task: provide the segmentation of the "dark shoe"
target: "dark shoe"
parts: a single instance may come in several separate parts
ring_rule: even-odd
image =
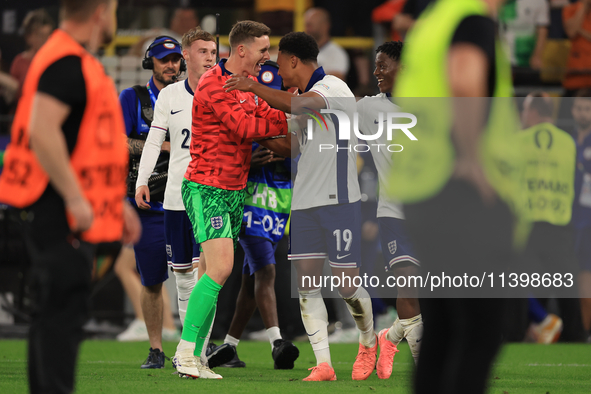
[[[245,362],[241,361],[238,356],[236,351],[235,355],[232,360],[224,364],[220,365],[220,367],[233,368],[243,368],[246,366]]]
[[[160,369],[164,368],[164,365],[166,357],[164,353],[159,349],[154,349],[150,348],[149,354],[145,362],[141,366],[142,369]]]
[[[208,348],[206,352],[208,360],[209,368],[215,368],[232,360],[236,353],[236,348],[228,343],[223,344],[219,346],[212,346],[208,345]]]
[[[273,342],[273,348],[272,355],[274,362],[274,369],[294,369],[294,362],[299,356],[299,351],[297,347],[291,342],[283,339],[279,339]]]
[[[206,356],[209,356],[217,346],[216,344],[212,342],[208,342],[207,345],[206,352]]]

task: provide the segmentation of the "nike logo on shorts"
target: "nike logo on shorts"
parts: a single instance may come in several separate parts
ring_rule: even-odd
[[[240,103],[244,103],[246,100],[245,98],[244,100],[240,100]]]
[[[348,254],[343,256],[336,255],[338,256],[335,257],[339,260],[342,259],[351,255],[351,253]]]
[[[172,111],[171,109],[171,115],[173,115],[178,113],[184,110],[182,109],[177,111]]]

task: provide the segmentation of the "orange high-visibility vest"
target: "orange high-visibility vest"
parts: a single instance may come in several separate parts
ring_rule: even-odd
[[[4,170],[0,178],[0,202],[19,208],[25,208],[37,201],[45,190],[50,179],[30,147],[30,133],[29,126],[34,98],[37,92],[39,80],[46,69],[58,60],[67,56],[77,56],[81,58],[81,63],[86,89],[86,106],[79,129],[76,145],[71,153],[70,162],[84,195],[92,205],[94,218],[91,228],[82,234],[82,239],[92,243],[118,241],[122,238],[123,218],[122,212],[126,186],[128,153],[122,112],[112,80],[106,75],[100,62],[63,30],[57,29],[35,56],[29,68],[11,130],[11,141],[6,150],[4,160]],[[72,218],[68,214],[68,222],[72,224]]]

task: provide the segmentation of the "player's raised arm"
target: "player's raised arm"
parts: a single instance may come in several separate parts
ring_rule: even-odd
[[[325,100],[317,93],[313,92],[307,92],[297,96],[289,92],[273,89],[263,85],[249,78],[235,76],[227,80],[224,87],[228,93],[234,90],[238,90],[253,93],[264,100],[271,106],[286,113],[299,114],[304,112],[304,107],[316,109],[326,108]],[[297,61],[299,59],[293,56]],[[297,100],[292,100],[297,97]]]

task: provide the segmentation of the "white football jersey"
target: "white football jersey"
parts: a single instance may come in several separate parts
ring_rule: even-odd
[[[188,84],[188,79],[165,87],[159,94],[154,110],[154,117],[141,157],[136,187],[148,184],[148,180],[153,170],[160,152],[167,130],[170,134],[170,156],[167,181],[163,205],[164,209],[180,211],[185,209],[181,194],[181,185],[188,165],[191,159],[189,150],[191,137],[193,92]]]
[[[396,154],[388,151],[385,147],[392,143],[388,141],[385,127],[382,134],[377,140],[367,141],[375,164],[378,172],[379,186],[379,193],[377,213],[377,217],[391,217],[400,219],[404,219],[404,216],[401,204],[392,200],[386,192],[386,186],[393,163],[392,155]],[[384,113],[384,121],[386,118],[386,114],[390,112],[400,112],[399,107],[392,103],[385,93],[381,93],[375,96],[362,98],[357,104],[357,108],[359,119],[359,131],[365,135],[375,135],[378,129],[379,113]],[[379,148],[371,145],[379,145],[382,144]]]
[[[343,203],[350,203],[358,201],[361,197],[357,174],[357,167],[356,163],[357,153],[353,148],[357,143],[357,137],[352,132],[350,140],[344,140],[338,141],[338,132],[339,122],[335,122],[336,116],[328,114],[321,114],[326,123],[326,127],[322,121],[321,126],[313,121],[313,139],[309,138],[309,131],[305,129],[298,132],[298,137],[301,155],[293,189],[292,210],[298,210]],[[324,98],[328,109],[334,109],[343,111],[352,115],[356,109],[354,96],[345,82],[331,75],[326,75],[316,82],[309,91],[317,93]]]

